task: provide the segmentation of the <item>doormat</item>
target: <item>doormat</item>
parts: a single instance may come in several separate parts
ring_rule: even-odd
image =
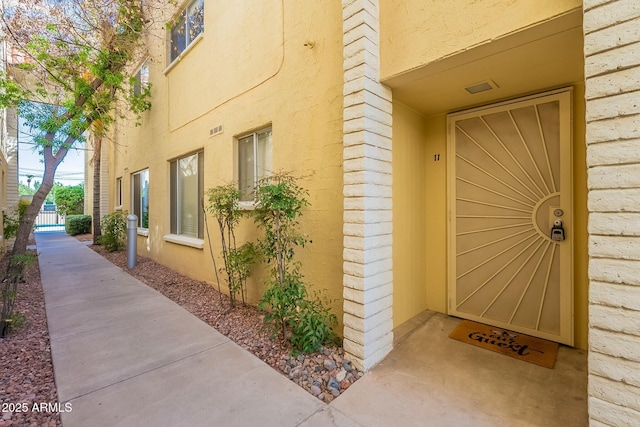
[[[557,343],[496,327],[465,320],[458,325],[449,336],[450,338],[522,360],[542,366],[553,369],[557,355],[558,347]]]

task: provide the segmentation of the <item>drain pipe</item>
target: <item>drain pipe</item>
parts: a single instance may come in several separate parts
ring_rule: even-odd
[[[127,268],[131,269],[135,267],[136,263],[137,245],[137,219],[138,221],[137,215],[131,214],[127,216]]]

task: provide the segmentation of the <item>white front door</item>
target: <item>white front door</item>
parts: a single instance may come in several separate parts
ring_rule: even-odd
[[[572,179],[571,166],[571,90],[562,90],[454,114],[448,116],[449,160],[449,314],[567,344],[573,345]]]

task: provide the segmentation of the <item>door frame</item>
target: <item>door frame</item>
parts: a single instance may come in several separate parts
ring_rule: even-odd
[[[569,156],[565,168],[561,168],[561,182],[566,183],[569,189],[561,205],[570,207],[570,215],[562,217],[568,231],[565,245],[558,245],[569,260],[561,273],[560,280],[569,281],[570,286],[560,287],[560,336],[541,332],[537,336],[573,346],[575,334],[575,318],[574,248],[574,242],[573,238],[576,232],[574,224],[573,151],[573,87],[567,87],[557,89],[511,99],[451,113],[447,115],[447,314],[454,316],[459,316],[454,306],[456,299],[456,223],[455,219],[456,183],[456,171],[455,167],[456,155],[452,125],[463,116],[472,116],[486,110],[497,109],[524,104],[543,98],[557,98],[560,102],[560,140],[569,139],[567,144],[560,144],[561,156]],[[495,326],[527,334],[529,330],[525,328],[520,328],[516,325],[498,322],[493,322]],[[468,319],[486,323],[487,319],[471,315],[464,315]],[[561,125],[565,119],[568,126]]]

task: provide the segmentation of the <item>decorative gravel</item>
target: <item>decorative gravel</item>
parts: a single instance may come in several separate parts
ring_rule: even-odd
[[[126,268],[127,261],[126,252],[108,252],[102,246],[92,245],[90,247],[119,267],[180,305],[271,366],[313,395],[325,402],[330,402],[363,375],[349,360],[345,359],[342,347],[323,348],[321,352],[292,356],[291,345],[279,339],[272,339],[263,326],[264,315],[256,307],[239,305],[231,311],[228,296],[218,292],[214,287],[206,283],[186,277],[170,269],[147,258],[138,256],[135,267],[130,270]],[[80,237],[81,240],[91,237]]]
[[[50,349],[50,343],[45,310],[44,297],[40,280],[40,274],[37,261],[25,272],[25,282],[20,284],[14,312],[25,314],[27,323],[23,326],[12,330],[5,338],[0,340],[0,427],[17,426],[40,426],[50,427],[61,426],[61,420],[56,406],[58,399],[54,378]],[[7,257],[0,264],[0,271],[3,275],[6,270]]]

